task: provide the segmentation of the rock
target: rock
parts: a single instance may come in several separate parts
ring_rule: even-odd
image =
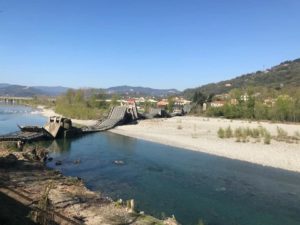
[[[45,149],[37,149],[36,152],[36,157],[37,157],[39,161],[44,162],[47,160],[48,151]]]
[[[9,154],[9,155],[5,157],[8,162],[16,162],[18,160],[16,156],[13,154]]]
[[[28,159],[29,160],[45,162],[47,159],[48,152],[47,150],[42,148],[38,149],[35,147],[31,148],[28,148],[23,154],[24,158]]]
[[[60,160],[59,160],[55,162],[55,165],[58,166],[62,165],[62,161]]]
[[[135,212],[135,203],[134,199],[130,199],[132,200],[128,200],[127,203],[127,207],[130,213],[131,211],[131,213]]]
[[[116,160],[112,163],[119,165],[124,165],[125,164],[124,161],[120,160]]]
[[[172,218],[168,218],[163,221],[163,224],[168,225],[180,225],[176,220],[173,214]]]
[[[13,165],[17,163],[18,159],[14,154],[10,154],[5,157],[1,158],[0,159],[0,166],[8,166]]]
[[[76,164],[80,164],[81,162],[81,160],[79,158],[78,160],[74,160],[73,163]]]
[[[25,152],[27,152],[33,154],[31,155],[36,155],[36,148],[34,147],[29,149],[27,149],[29,150]]]
[[[226,188],[224,187],[219,187],[215,189],[217,192],[222,192],[226,191]]]
[[[20,140],[18,141],[17,142],[17,147],[19,150],[23,150],[24,142]]]

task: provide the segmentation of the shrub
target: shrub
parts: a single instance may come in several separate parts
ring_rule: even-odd
[[[220,138],[224,138],[225,136],[225,132],[223,128],[219,128],[218,133],[218,137]]]
[[[270,133],[264,128],[260,126],[261,127],[251,129],[251,128],[248,127],[246,128],[239,127],[234,130],[234,132],[233,133],[230,126],[224,130],[223,128],[219,128],[218,132],[218,136],[221,138],[229,138],[234,137],[236,138],[236,142],[243,142],[245,143],[250,141],[250,137],[254,138],[257,140],[254,142],[260,142],[262,137],[263,139],[265,144],[270,144],[271,142],[272,137]]]
[[[260,136],[264,137],[262,136],[264,136],[266,132],[269,132],[266,130],[267,129],[261,126],[259,126],[258,130],[259,128],[259,132]]]
[[[252,130],[248,127],[243,131],[245,132],[247,136],[251,136],[252,138],[253,134]]]
[[[264,144],[270,144],[271,142],[271,136],[269,132],[265,132],[264,135]]]
[[[300,139],[300,132],[299,131],[295,131],[294,136],[298,139]]]
[[[241,138],[242,136],[242,132],[243,134],[242,128],[238,127],[240,128],[236,128],[234,132],[234,136],[237,138]]]
[[[228,126],[225,131],[225,138],[229,138],[233,137],[233,133],[231,128],[232,127]]]
[[[279,127],[277,127],[277,137],[281,139],[285,139],[288,135],[288,133],[286,131]]]
[[[252,134],[251,137],[255,138],[259,138],[260,136],[259,129],[255,128],[252,130]]]
[[[242,132],[242,142],[245,142],[243,143],[248,142],[248,138],[247,129],[244,129]]]

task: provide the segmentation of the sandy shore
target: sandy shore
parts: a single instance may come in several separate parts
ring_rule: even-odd
[[[271,167],[300,172],[300,144],[290,144],[283,142],[279,142],[272,140],[270,145],[267,145],[262,142],[256,143],[252,140],[247,143],[237,143],[234,138],[230,139],[221,139],[217,136],[217,132],[220,127],[226,128],[230,125],[232,129],[239,127],[243,127],[256,128],[261,125],[269,131],[273,135],[277,135],[277,126],[283,129],[293,136],[296,131],[300,131],[300,125],[292,124],[286,124],[262,122],[250,122],[246,121],[212,118],[194,117],[188,116],[186,117],[177,117],[165,119],[156,119],[140,121],[138,125],[132,125],[120,126],[111,130],[111,132],[132,137],[168,145],[187,149],[224,157],[245,161]]]
[[[47,117],[54,116],[62,116],[62,115],[55,113],[53,109],[46,108],[43,106],[38,106],[37,108],[39,109],[38,113],[39,113],[43,116]],[[99,121],[95,120],[86,120],[72,119],[72,122],[75,124],[86,126],[92,126],[94,125]]]

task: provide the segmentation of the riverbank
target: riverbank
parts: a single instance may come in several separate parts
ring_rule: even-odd
[[[294,143],[279,142],[274,140],[271,141],[271,144],[267,145],[262,142],[251,141],[246,143],[236,142],[235,139],[222,139],[218,137],[217,132],[220,127],[225,128],[229,126],[233,129],[240,127],[248,128],[257,128],[259,125],[265,128],[273,135],[277,135],[277,126],[286,131],[291,135],[300,130],[300,124],[286,124],[266,122],[252,122],[240,120],[233,120],[213,118],[187,116],[185,117],[176,117],[164,119],[154,119],[141,121],[136,125],[119,126],[109,131],[111,132],[131,137],[159,143],[190,150],[197,151],[219,156],[248,162],[292,171],[300,172],[300,144]]]
[[[43,162],[45,155],[45,149],[37,149],[34,147],[28,147],[21,152],[16,152],[9,150],[1,144],[0,149],[0,201],[5,203],[0,205],[0,224],[8,224],[12,225],[23,224],[34,224],[32,220],[45,224],[55,221],[58,224],[88,224],[92,225],[101,224],[133,224],[146,225],[155,224],[176,225],[177,223],[172,219],[168,219],[164,221],[134,211],[131,204],[120,201],[115,202],[108,197],[104,196],[100,193],[93,192],[87,189],[80,178],[63,176],[60,172],[47,168]]]
[[[233,139],[220,139],[217,134],[219,128],[226,128],[229,126],[233,129],[240,128],[256,128],[260,126],[269,131],[272,136],[277,136],[277,126],[288,132],[289,135],[294,135],[295,132],[300,132],[300,124],[289,124],[265,122],[254,122],[242,120],[233,120],[217,118],[213,118],[186,116],[184,117],[176,117],[164,119],[141,120],[137,125],[131,125],[119,126],[109,131],[118,134],[177,147],[206,153],[223,157],[244,161],[261,165],[293,171],[300,172],[300,144],[293,143],[279,142],[274,140],[268,145],[264,144],[263,141],[259,142],[253,140],[247,143],[237,142]],[[49,117],[54,115],[61,116],[50,109],[41,106],[37,106],[42,116]],[[85,126],[91,126],[97,123],[97,120],[84,120],[72,119],[73,123]]]

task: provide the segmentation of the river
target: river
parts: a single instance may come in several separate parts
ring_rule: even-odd
[[[261,166],[239,161],[186,150],[140,140],[106,132],[87,135],[79,138],[66,140],[46,141],[40,143],[49,149],[54,160],[46,165],[61,171],[65,175],[81,177],[91,190],[100,192],[115,199],[135,199],[139,210],[142,210],[157,217],[169,216],[174,214],[177,220],[183,224],[198,224],[200,218],[207,225],[300,225],[300,174],[273,168]],[[24,125],[42,125],[46,122],[45,118],[34,112],[29,107],[1,104],[0,109],[0,134],[18,130],[16,124]],[[63,161],[61,166],[54,165],[57,160]],[[115,160],[123,163],[116,164]],[[80,159],[80,163],[73,162]]]

